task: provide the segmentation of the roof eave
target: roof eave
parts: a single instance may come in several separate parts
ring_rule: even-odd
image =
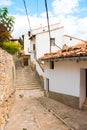
[[[62,61],[67,61],[71,60],[69,61],[77,60],[78,61],[83,60],[87,60],[87,56],[79,56],[75,57],[63,57],[55,58],[45,59],[41,59],[41,60],[46,62],[55,61],[55,62]]]

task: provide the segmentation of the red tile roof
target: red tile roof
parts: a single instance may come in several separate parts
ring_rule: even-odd
[[[56,53],[52,53],[46,54],[42,57],[39,59],[44,60],[56,59],[61,58],[73,57],[77,57],[81,56],[79,57],[83,56],[87,56],[87,42],[82,42],[81,44],[77,44],[77,45],[71,47],[67,47],[66,44],[60,51],[59,49]]]

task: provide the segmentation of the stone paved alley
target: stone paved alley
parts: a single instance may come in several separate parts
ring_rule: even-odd
[[[5,130],[68,130],[68,128],[50,112],[51,111],[46,109],[35,99],[38,97],[42,96],[43,94],[43,92],[39,90],[19,90],[21,91],[17,91],[16,96],[16,102],[14,103],[12,111],[11,111],[9,119],[6,127]]]
[[[16,89],[16,99],[14,103],[8,119],[8,122],[5,128],[5,130],[87,130],[87,111],[75,109],[61,103],[52,99],[45,97],[44,98],[44,93],[42,88],[37,77],[36,76],[31,70],[31,69],[27,67],[21,68],[19,67],[17,70]],[[66,125],[64,124],[65,122],[66,124]],[[62,122],[61,120],[62,118]]]
[[[14,103],[8,119],[8,122],[5,128],[5,130],[69,130],[68,127],[53,115],[50,109],[46,109],[37,99],[41,97],[43,97],[44,92],[43,91],[38,80],[35,75],[28,67],[23,67],[25,68],[21,68],[17,69],[16,89],[16,99]]]

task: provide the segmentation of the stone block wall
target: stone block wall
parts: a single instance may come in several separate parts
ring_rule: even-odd
[[[9,117],[9,110],[11,110],[12,103],[14,99],[15,85],[14,78],[15,80],[15,67],[13,59],[13,56],[8,53],[0,48],[0,130],[4,130],[5,123],[6,123]]]

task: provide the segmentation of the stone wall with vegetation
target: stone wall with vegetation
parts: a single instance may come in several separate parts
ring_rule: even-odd
[[[3,130],[6,122],[8,121],[9,115],[9,110],[11,110],[12,103],[14,99],[13,96],[14,98],[15,86],[14,82],[15,76],[15,67],[13,59],[13,56],[8,53],[0,48],[0,130]]]

